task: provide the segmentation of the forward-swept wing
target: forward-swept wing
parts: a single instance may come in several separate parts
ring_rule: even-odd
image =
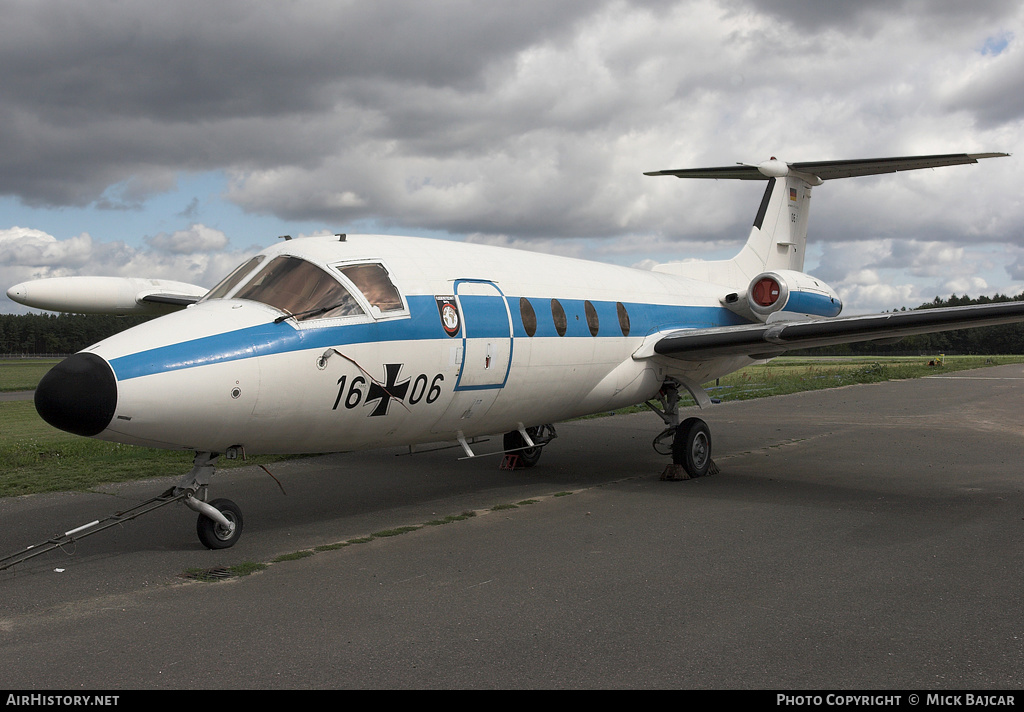
[[[778,321],[759,324],[673,331],[654,340],[637,357],[656,354],[684,360],[698,360],[729,355],[746,355],[756,359],[774,357],[791,350],[865,341],[894,339],[906,336],[965,328],[998,325],[1024,321],[1024,301],[943,308],[930,308],[910,311],[810,320]]]

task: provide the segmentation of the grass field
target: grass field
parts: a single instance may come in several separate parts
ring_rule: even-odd
[[[740,400],[848,385],[906,379],[1002,364],[1024,362],[1024,356],[954,356],[941,358],[937,357],[779,357],[766,364],[750,367],[729,375],[716,384],[704,384],[711,397],[724,401]]]
[[[0,497],[55,491],[86,490],[99,484],[183,474],[191,469],[193,454],[189,452],[168,451],[106,442],[72,435],[49,426],[36,413],[32,400],[0,402]],[[0,391],[32,390],[45,373],[60,360],[2,359],[0,363]],[[283,458],[262,456],[245,460],[218,460],[218,467],[233,467],[256,464],[266,464]]]
[[[32,390],[45,373],[61,359],[1,359],[0,364],[0,392]]]
[[[85,490],[102,483],[184,474],[191,468],[192,454],[115,444],[71,435],[53,428],[38,418],[31,400],[0,402],[0,497],[51,491]],[[1024,356],[946,357],[942,366],[930,366],[928,357],[822,358],[780,357],[765,365],[754,365],[706,386],[711,397],[725,401],[740,400],[855,384],[910,378],[994,365],[1024,362]],[[31,390],[56,360],[0,360],[0,391]],[[260,457],[243,461],[219,460],[218,467],[268,463],[282,458]],[[642,406],[630,410],[647,410]]]

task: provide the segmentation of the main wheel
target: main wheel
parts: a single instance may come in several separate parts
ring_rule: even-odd
[[[519,431],[512,431],[505,434],[503,440],[503,446],[505,451],[516,451],[512,454],[518,455],[520,463],[523,467],[531,467],[537,464],[541,456],[543,448],[539,446],[528,448],[525,440]],[[542,432],[540,426],[526,429],[532,440],[536,442],[535,438]]]
[[[711,466],[711,440],[710,431],[706,423],[698,418],[688,418],[678,425],[673,443],[673,464],[682,465],[690,477],[700,477],[708,474]]]
[[[240,508],[233,501],[226,499],[216,499],[209,503],[234,524],[234,529],[230,530],[219,523],[205,516],[200,514],[197,521],[197,534],[203,545],[210,549],[222,549],[231,547],[239,540],[242,531],[243,520]]]

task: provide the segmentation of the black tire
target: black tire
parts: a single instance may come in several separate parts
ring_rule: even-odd
[[[235,526],[233,531],[229,532],[218,523],[204,515],[200,514],[197,521],[197,534],[203,545],[210,549],[217,550],[231,547],[238,541],[242,533],[243,521],[241,510],[235,503],[227,499],[217,499],[208,503],[222,513],[228,520],[233,522]]]
[[[698,418],[688,418],[678,425],[673,443],[673,464],[681,465],[691,477],[701,477],[707,475],[712,465],[711,452],[711,439],[710,430],[705,422]]]
[[[522,449],[526,447],[526,442],[519,431],[512,431],[505,434],[503,440],[503,446],[505,451],[515,451],[510,453],[518,456],[520,465],[526,468],[533,467],[540,459],[543,449],[540,445],[532,448]],[[541,427],[535,427],[526,429],[532,440],[540,433]]]

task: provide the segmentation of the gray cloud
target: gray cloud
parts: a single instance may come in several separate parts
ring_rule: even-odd
[[[997,55],[985,56],[976,60],[976,66],[946,88],[944,102],[950,109],[967,112],[976,117],[979,127],[993,128],[1024,119],[1024,49],[1020,45],[1023,38],[1006,39],[1008,45]]]
[[[1016,150],[1022,135],[1021,64],[1024,15],[1016,2],[959,3],[951,0],[843,3],[720,0],[484,3],[470,2],[222,2],[134,3],[44,0],[5,4],[0,34],[0,192],[31,205],[133,210],[174,185],[182,172],[220,171],[231,178],[225,197],[248,212],[335,225],[370,223],[396,229],[440,231],[518,244],[567,236],[656,244],[660,252],[745,238],[760,192],[741,186],[644,178],[643,170],[761,160],[773,154],[796,160],[972,150]],[[833,242],[911,237],[923,244],[952,241],[1024,242],[1019,230],[1024,208],[1015,195],[1023,172],[1012,159],[942,173],[826,184],[816,192],[810,233]],[[156,250],[206,249],[207,242],[169,241],[177,224],[148,243]]]
[[[362,121],[385,108],[361,87],[380,83],[393,87],[467,90],[480,86],[486,69],[526,46],[566,32],[580,15],[596,6],[582,2],[525,2],[512,6],[455,2],[442,4],[301,2],[258,7],[246,2],[107,3],[43,2],[6,6],[0,33],[0,143],[6,148],[0,167],[0,190],[37,204],[84,204],[96,199],[107,186],[135,175],[178,169],[195,170],[224,166],[267,166],[313,162],[316,148],[332,150],[357,128],[344,121],[344,113]]]
[[[474,85],[489,64],[527,45],[558,35],[593,4],[581,2],[521,2],[511,6],[468,2],[424,3],[398,2],[365,3],[311,2],[280,3],[259,7],[247,2],[99,3],[43,2],[5,7],[0,56],[5,64],[5,94],[14,101],[47,110],[48,121],[76,125],[83,116],[145,117],[161,122],[186,122],[241,117],[296,114],[330,107],[335,97],[331,86],[358,78],[440,87]]]
[[[220,251],[227,247],[229,241],[226,235],[220,231],[201,224],[193,224],[186,230],[177,231],[171,234],[161,233],[146,239],[146,243],[155,249],[164,252],[176,254],[189,254]]]
[[[817,0],[728,0],[725,4],[738,10],[748,9],[767,14],[778,20],[806,31],[818,32],[829,29],[837,29],[847,33],[868,34],[875,32],[894,17],[911,17],[932,31],[963,29],[965,23],[991,22],[1014,12],[1019,8],[1016,0],[981,0],[968,4],[955,0],[860,0],[856,2],[821,2]]]

